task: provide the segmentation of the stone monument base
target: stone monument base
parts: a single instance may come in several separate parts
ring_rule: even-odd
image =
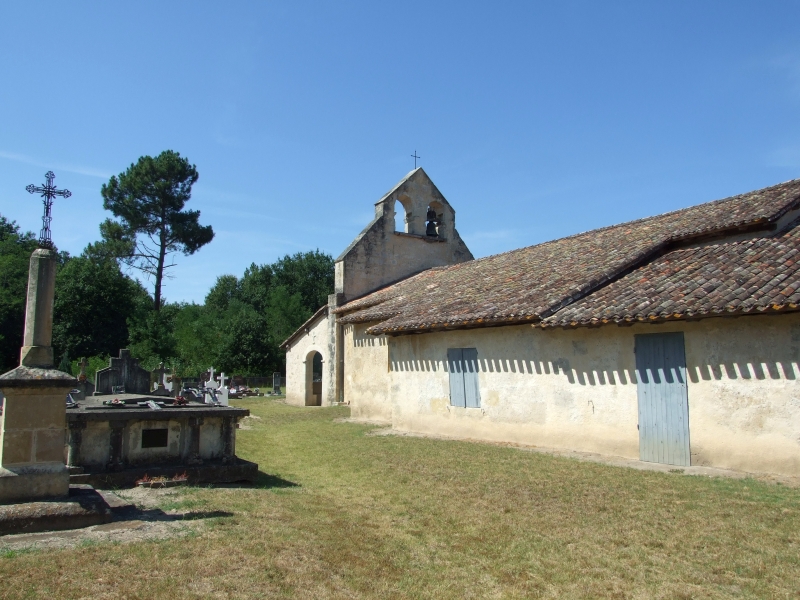
[[[12,504],[0,506],[0,535],[76,529],[110,522],[115,514],[132,506],[110,492],[99,492],[87,485],[71,485],[67,496],[60,499]]]
[[[23,346],[21,349],[21,355],[20,364],[26,366],[38,367],[44,365],[52,365],[54,359],[52,347],[46,346]]]
[[[118,489],[135,487],[137,482],[145,478],[164,478],[168,480],[185,475],[190,485],[209,484],[214,483],[255,482],[258,476],[258,464],[237,458],[232,462],[224,464],[220,461],[208,461],[198,465],[171,465],[140,467],[133,467],[114,472],[86,472],[81,469],[75,469],[69,478],[72,484],[87,484],[100,489]]]
[[[48,469],[38,464],[34,469],[12,469],[0,467],[0,505],[2,504],[49,498],[62,498],[68,495],[70,486],[69,471],[62,462]]]

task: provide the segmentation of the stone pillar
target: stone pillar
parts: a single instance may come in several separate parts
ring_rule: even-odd
[[[108,471],[114,472],[124,470],[125,464],[123,453],[124,431],[127,421],[117,420],[109,421],[110,431],[109,443],[110,447],[109,463],[106,467]]]
[[[222,422],[222,435],[223,441],[222,464],[232,464],[235,460],[235,421],[233,417],[223,417]]]
[[[87,421],[71,421],[68,425],[69,427],[67,466],[79,466],[81,461],[81,451],[83,432],[87,427]]]
[[[34,251],[30,259],[28,288],[23,346],[21,350],[20,365],[28,367],[52,368],[54,364],[52,346],[52,329],[54,292],[56,265],[56,259],[55,250],[40,248]]]
[[[204,423],[204,417],[190,417],[188,420],[188,424],[190,433],[188,464],[193,465],[202,464],[203,460],[200,454],[200,433],[201,427]]]
[[[5,396],[5,404],[0,425],[0,504],[66,496],[69,492],[69,475],[65,460],[66,394],[78,383],[71,375],[53,369],[53,354],[51,346],[55,272],[55,254],[53,250],[40,248],[34,251],[30,260],[29,278],[24,337],[20,366],[0,376],[0,388]]]

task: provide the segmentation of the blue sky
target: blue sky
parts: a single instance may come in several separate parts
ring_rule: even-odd
[[[8,2],[0,4],[0,213],[38,233],[42,203],[23,189],[28,183],[41,184],[46,170],[55,170],[57,185],[74,193],[54,206],[53,241],[74,254],[99,237],[98,224],[105,218],[99,186],[143,155],[174,149],[191,160],[201,174],[188,207],[201,210],[201,222],[214,226],[216,239],[192,257],[180,257],[165,291],[168,300],[201,301],[219,274],[241,274],[250,263],[269,263],[285,254],[317,248],[336,256],[372,218],[374,203],[413,167],[412,151],[457,212],[456,226],[476,258],[755,189],[800,176],[800,3],[794,2],[274,2],[145,2]]]

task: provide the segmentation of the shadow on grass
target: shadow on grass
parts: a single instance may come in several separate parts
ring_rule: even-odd
[[[277,476],[258,471],[257,475],[254,481],[247,481],[212,484],[203,484],[203,487],[216,488],[238,488],[261,489],[283,489],[300,487],[300,484],[287,480],[281,478]]]
[[[113,522],[135,521],[162,522],[181,520],[198,520],[234,516],[233,512],[215,510],[211,511],[188,511],[180,513],[168,513],[160,509],[141,509],[127,506],[125,510],[121,510],[113,511]]]
[[[280,478],[280,477],[264,473],[259,471],[253,486],[263,489],[284,488],[291,488],[300,487],[300,484]]]
[[[176,520],[196,520],[226,517],[230,517],[234,516],[234,513],[226,511],[213,510],[215,511],[190,511],[185,513],[172,515]]]

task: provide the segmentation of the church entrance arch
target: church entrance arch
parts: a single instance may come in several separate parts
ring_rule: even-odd
[[[322,355],[316,351],[311,351],[306,358],[306,397],[305,406],[322,406],[322,388],[323,360]]]

